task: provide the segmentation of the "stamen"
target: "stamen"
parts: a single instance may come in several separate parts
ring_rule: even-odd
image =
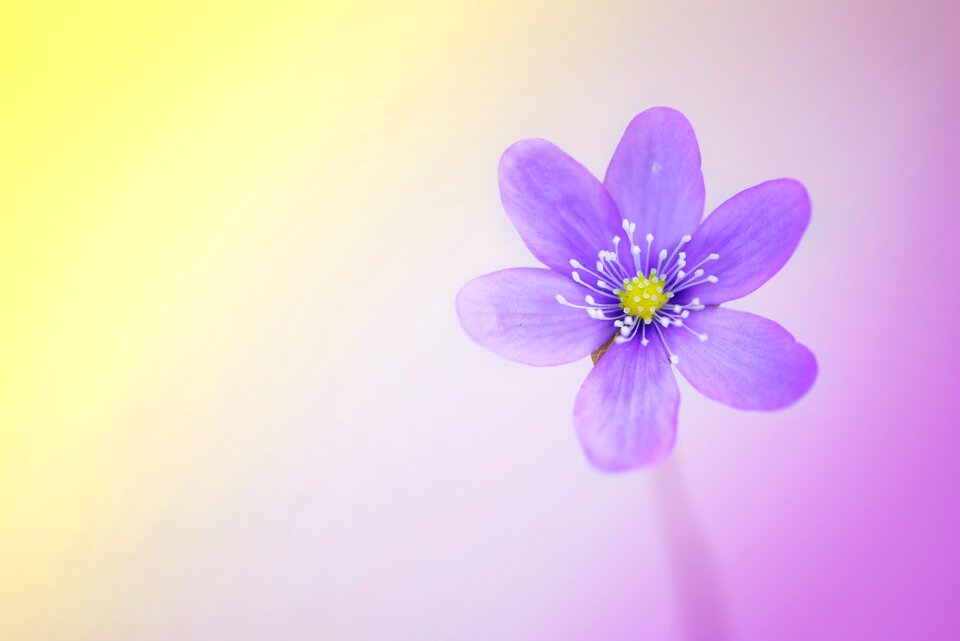
[[[710,253],[707,257],[703,259],[693,267],[693,271],[694,270],[702,272],[699,268],[705,265],[707,262],[719,259],[719,254],[715,253]],[[671,283],[671,286],[675,285],[683,276],[679,276],[674,283]],[[695,276],[699,276],[696,273]]]
[[[680,260],[675,266],[682,267],[685,263],[686,252],[680,252],[681,247],[692,240],[692,236],[688,235],[684,235],[680,240],[666,261],[667,266],[673,263],[674,256],[679,252],[680,254]],[[665,275],[665,276],[670,277],[669,269]]]
[[[616,298],[616,294],[613,292],[613,288],[607,287],[610,291],[603,291],[589,284],[583,280],[578,272],[574,271],[571,274],[572,279],[579,284],[593,291],[598,294],[612,298]],[[592,273],[588,270],[583,270],[589,273]],[[598,280],[598,287],[599,283],[603,282]]]
[[[611,322],[616,329],[615,342],[622,343],[634,339],[639,333],[643,347],[647,345],[646,326],[652,324],[664,345],[673,365],[679,360],[670,350],[665,339],[665,332],[671,327],[681,327],[697,336],[699,340],[707,340],[706,334],[696,332],[683,322],[694,312],[705,308],[697,297],[686,303],[671,303],[671,299],[684,289],[706,283],[718,283],[718,277],[707,273],[703,267],[709,261],[719,259],[719,254],[711,253],[687,270],[687,254],[681,248],[692,240],[691,235],[684,235],[670,253],[664,248],[658,251],[656,265],[650,265],[654,237],[652,233],[645,234],[647,248],[641,268],[641,247],[634,239],[637,225],[624,218],[622,222],[631,258],[622,260],[619,251],[622,238],[618,235],[613,236],[613,251],[598,250],[594,271],[585,267],[579,260],[571,259],[569,263],[573,269],[571,276],[575,282],[591,292],[584,296],[585,305],[570,303],[562,294],[555,297],[560,304],[586,311],[591,318]],[[587,274],[595,284],[588,282],[582,274]],[[593,294],[602,295],[602,299],[596,298]]]
[[[676,287],[672,290],[675,294],[679,292],[694,286],[706,283],[716,283],[720,280],[716,276],[710,275],[703,277],[701,273],[701,277],[692,281],[687,282],[680,287]]]
[[[682,274],[684,273],[682,268],[686,266],[686,252],[679,252],[679,258],[675,264],[667,270],[665,277],[668,281],[678,273]],[[682,278],[681,274],[680,278]]]
[[[639,258],[640,248],[634,243],[634,235],[636,228],[636,224],[631,222],[624,218],[621,225],[627,234],[627,238],[629,242],[630,250],[634,267],[633,271],[635,273],[640,271],[639,264]]]
[[[628,272],[622,265],[619,260],[617,253],[603,250],[598,252],[599,264],[604,266],[603,273],[608,274],[614,280],[622,280],[628,277]],[[614,237],[615,243],[619,242],[619,237]]]
[[[594,305],[580,305],[569,302],[564,296],[557,294],[555,297],[558,303],[572,308],[585,310],[591,318],[602,320],[613,320],[617,318],[621,318],[625,316],[624,312],[616,304]],[[608,316],[609,313],[618,313],[614,316]]]
[[[699,333],[692,329],[686,325],[682,325],[682,327],[695,336],[702,342],[708,341],[708,335],[705,333]]]
[[[636,323],[628,316],[620,329],[619,333],[614,338],[614,343],[621,344],[627,342],[633,339],[637,332],[638,323]]]
[[[668,345],[663,332],[658,325],[654,325],[664,347],[669,357],[669,360],[672,365],[678,364],[679,358],[674,354],[673,354]]]
[[[648,272],[650,270],[649,259],[651,251],[651,246],[654,239],[653,233],[648,233],[646,236],[647,250],[644,267],[644,272]]]

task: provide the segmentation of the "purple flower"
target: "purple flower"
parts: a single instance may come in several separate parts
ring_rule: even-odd
[[[506,358],[534,366],[550,366],[573,362],[594,352],[595,366],[581,387],[574,404],[574,424],[589,461],[602,470],[615,471],[652,464],[667,457],[675,441],[679,396],[673,366],[705,396],[741,409],[772,410],[791,405],[809,390],[818,372],[814,354],[777,323],[749,313],[723,308],[719,304],[750,294],[781,269],[795,249],[810,219],[810,202],[804,186],[792,179],[771,180],[738,193],[703,220],[704,190],[699,147],[691,124],[676,110],[660,107],[641,112],[628,126],[600,183],[587,169],[550,142],[540,139],[522,140],[505,151],[498,167],[503,207],[531,253],[549,268],[512,268],[470,280],[457,295],[457,311],[464,330],[477,343]]]

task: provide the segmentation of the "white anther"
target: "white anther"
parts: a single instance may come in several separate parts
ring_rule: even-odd
[[[704,273],[704,270],[702,269],[697,269],[694,273],[694,277],[697,278],[701,277]]]
[[[682,306],[678,304],[675,304],[673,308],[675,313],[680,313],[682,310]]]
[[[681,242],[686,243],[690,242],[692,240],[692,236],[690,235],[685,235],[681,238]]]
[[[589,294],[585,296],[585,302],[590,305],[596,305],[595,298],[594,300],[593,296]]]
[[[644,337],[641,341],[642,346],[645,347],[649,344],[649,340],[645,338]]]
[[[667,253],[666,249],[662,249],[659,253],[659,260],[662,261],[666,259],[667,255]]]
[[[712,253],[708,256],[708,260],[718,260],[719,258],[719,254],[715,253]]]
[[[669,360],[671,364],[675,365],[677,364],[679,360],[678,356],[674,355],[671,355]]]
[[[629,232],[630,226],[630,222],[626,219],[624,218],[622,222],[622,227],[624,230]]]
[[[684,319],[689,317],[690,313],[688,310],[685,310],[681,312],[681,318],[685,318]]]
[[[646,239],[647,243],[651,243],[653,241],[654,237],[651,232],[646,235]]]
[[[702,342],[708,340],[708,335],[704,333],[700,333],[702,334],[697,334],[698,339]]]
[[[718,277],[714,275],[711,275],[707,277],[707,281],[711,283],[717,283],[719,279],[718,278]]]
[[[682,318],[680,319],[675,319],[673,322],[674,325],[679,327],[682,326],[683,326],[683,322]]]
[[[561,304],[565,304],[568,302],[567,301],[563,295],[557,294],[555,298],[556,298],[557,302]]]
[[[570,258],[569,263],[574,269],[584,269],[583,265],[580,262],[575,259],[571,259]]]
[[[578,272],[575,271],[571,273],[571,275],[572,279],[576,282],[582,284],[582,281]]]

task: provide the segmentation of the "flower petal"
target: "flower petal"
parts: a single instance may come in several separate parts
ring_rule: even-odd
[[[589,267],[596,263],[597,251],[612,248],[612,238],[620,229],[620,218],[615,205],[600,182],[584,167],[552,143],[539,139],[519,141],[505,151],[499,164],[499,183],[503,206],[526,246],[537,259],[554,269],[567,274],[571,269],[569,261],[574,258]]]
[[[812,352],[777,323],[754,314],[717,307],[709,307],[691,314],[683,323],[698,333],[707,333],[707,341],[702,341],[689,332],[671,328],[667,337],[672,350],[678,357],[677,367],[694,388],[712,399],[740,409],[774,410],[788,406],[803,396],[811,387],[817,375],[817,362]]]
[[[679,403],[679,389],[666,353],[659,340],[652,340],[645,348],[635,339],[627,343],[611,346],[587,377],[576,398],[574,409],[574,425],[588,458],[597,468],[607,471],[618,471],[652,464],[665,458],[674,445]]]
[[[462,326],[470,338],[482,346],[505,358],[530,365],[545,366],[564,364],[584,358],[611,338],[616,331],[612,323],[591,318],[586,311],[562,305],[555,298],[559,293],[572,302],[580,303],[589,292],[566,276],[541,268],[512,268],[471,279],[459,292],[456,299],[457,312]]]
[[[719,282],[694,286],[685,292],[686,299],[697,295],[704,304],[716,304],[742,297],[755,290],[780,270],[795,250],[810,219],[810,201],[803,184],[791,179],[779,179],[766,182],[743,191],[719,206],[702,224],[687,247],[688,263],[691,267],[713,252],[719,254],[719,260],[708,262],[704,267],[708,273],[719,277]]]
[[[662,107],[655,107],[642,112],[630,122],[609,164],[604,181],[605,186],[618,207],[620,214],[637,225],[638,238],[644,238],[648,232],[654,235],[654,256],[660,248],[672,249],[682,236],[693,232],[702,218],[704,210],[704,188],[699,147],[692,126],[678,110]]]

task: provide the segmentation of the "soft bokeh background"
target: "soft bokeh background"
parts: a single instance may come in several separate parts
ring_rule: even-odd
[[[14,2],[0,11],[0,638],[12,640],[321,639],[613,640],[644,639],[944,639],[960,637],[960,418],[957,311],[960,102],[960,10],[952,2],[431,2]],[[822,373],[811,395],[784,413],[747,414],[701,399],[684,383],[678,446],[669,462],[657,470],[609,477],[586,464],[571,427],[571,401],[590,364],[538,370],[506,362],[468,342],[456,323],[452,297],[467,278],[506,266],[532,263],[499,206],[495,170],[501,150],[520,137],[550,137],[600,176],[624,127],[636,112],[659,103],[683,109],[699,132],[710,208],[744,187],[783,174],[804,180],[814,199],[814,221],[793,260],[766,288],[735,305],[778,319],[818,354]]]

